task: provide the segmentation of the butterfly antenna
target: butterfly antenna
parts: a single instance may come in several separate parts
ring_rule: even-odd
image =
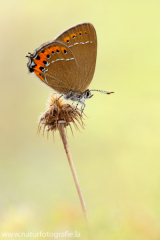
[[[101,90],[97,90],[95,89],[93,90],[89,90],[92,91],[96,91],[106,94],[111,94],[116,92],[110,92]]]

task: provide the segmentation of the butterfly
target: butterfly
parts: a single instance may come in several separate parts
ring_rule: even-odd
[[[43,44],[35,50],[33,54],[29,53],[28,54],[29,61],[27,65],[29,71],[37,76],[46,84],[55,90],[60,96],[57,100],[63,96],[66,100],[77,101],[76,109],[79,103],[82,105],[81,109],[84,110],[85,104],[85,100],[90,98],[93,96],[92,91],[98,91],[102,93],[109,94],[114,93],[100,90],[89,90],[88,87],[92,80],[95,71],[97,52],[97,39],[96,32],[94,26],[90,23],[85,22],[71,27],[63,32],[54,39]]]

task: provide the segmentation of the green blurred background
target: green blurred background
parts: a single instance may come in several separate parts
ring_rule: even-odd
[[[23,0],[5,1],[0,0],[0,6],[1,84],[0,91],[1,103],[0,132],[0,190],[0,228],[2,232],[31,232],[48,231],[52,232],[77,231],[81,233],[81,239],[88,239],[87,233],[79,200],[60,137],[57,131],[54,144],[51,133],[48,142],[46,135],[37,137],[37,118],[44,110],[49,93],[53,91],[32,75],[28,74],[26,52],[32,52],[43,43],[54,38],[59,33],[69,27],[78,23],[87,21],[92,23],[95,27],[98,39],[98,51],[96,69],[90,88],[112,91],[116,93],[108,96],[96,92],[92,99],[87,101],[85,113],[89,118],[85,119],[86,128],[80,132],[74,131],[74,139],[68,130],[68,139],[73,159],[88,211],[91,232],[93,239],[128,240],[160,240],[160,92],[160,0],[154,0],[102,0],[96,1],[90,0],[32,1]]]

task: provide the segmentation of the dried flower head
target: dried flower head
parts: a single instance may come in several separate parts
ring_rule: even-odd
[[[81,114],[81,111],[78,107],[76,111],[75,110],[76,107],[67,103],[66,102],[62,97],[58,100],[57,100],[60,95],[58,94],[52,93],[47,103],[47,110],[40,116],[38,128],[37,134],[38,133],[39,134],[42,127],[43,129],[43,135],[45,130],[48,131],[57,131],[55,130],[59,129],[59,125],[63,123],[65,129],[68,125],[71,129],[72,132],[71,123],[75,126],[76,130],[79,130],[77,123],[83,128],[84,128],[83,118]]]

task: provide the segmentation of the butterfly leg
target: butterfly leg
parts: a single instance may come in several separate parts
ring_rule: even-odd
[[[76,111],[80,102],[81,99],[79,99],[76,105],[75,112],[76,114]]]
[[[83,105],[81,107],[81,117],[82,115],[86,105],[85,102],[82,102]]]
[[[63,93],[61,96],[60,94],[60,98],[59,96],[54,103],[49,106],[51,106],[55,104],[62,96],[63,98]]]

